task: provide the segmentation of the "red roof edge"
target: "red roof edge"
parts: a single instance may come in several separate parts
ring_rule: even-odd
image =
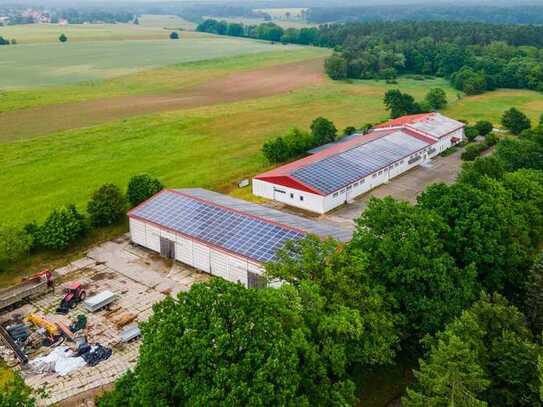
[[[305,184],[287,175],[283,176],[256,176],[255,179],[264,181],[290,188],[323,196],[325,195],[320,191]]]
[[[401,126],[423,120],[428,117],[435,113],[423,113],[421,114],[417,114],[404,116],[394,119],[388,121],[382,124],[374,126],[374,128],[383,128]]]

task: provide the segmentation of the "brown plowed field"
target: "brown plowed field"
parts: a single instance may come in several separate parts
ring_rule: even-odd
[[[285,64],[251,71],[241,72],[168,94],[113,97],[91,101],[71,103],[0,113],[0,142],[4,142],[43,135],[59,131],[96,125],[105,122],[146,114],[173,110],[193,108],[277,95],[304,87],[321,83],[324,79],[321,59]]]

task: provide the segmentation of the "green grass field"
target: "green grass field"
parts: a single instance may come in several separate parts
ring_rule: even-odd
[[[0,36],[10,40],[15,39],[18,44],[49,43],[57,43],[59,36],[63,33],[68,37],[70,42],[134,40],[166,39],[171,30],[191,30],[195,29],[195,24],[175,16],[157,15],[144,15],[139,18],[140,25],[122,23],[114,24],[70,24],[66,25],[50,24],[36,24],[5,26],[0,26]],[[200,34],[185,32],[184,35],[195,36]]]
[[[43,87],[26,89],[0,90],[0,112],[24,109],[59,103],[76,102],[118,96],[138,95],[153,93],[160,93],[179,90],[234,73],[321,57],[329,54],[329,50],[309,47],[297,49],[295,53],[290,50],[284,50],[282,47],[273,52],[252,53],[238,56],[209,59],[146,70],[133,74],[106,80],[85,81],[80,83],[51,87]]]
[[[168,40],[99,41],[95,42],[32,44],[0,47],[0,88],[21,88],[48,85],[59,85],[108,78],[125,75],[146,69],[188,62],[269,51],[286,50],[296,50],[297,46],[274,45],[264,42],[238,38],[211,36],[204,36],[185,39],[182,34],[181,40]]]
[[[444,113],[470,120],[486,117],[494,120],[502,109],[500,92],[454,101],[455,93],[444,80],[418,81],[405,79],[396,85],[387,85],[382,82],[341,83],[328,81],[323,85],[306,88],[288,94],[223,105],[144,116],[84,129],[80,129],[2,145],[0,157],[0,184],[4,186],[0,191],[0,218],[19,225],[34,219],[41,221],[53,207],[73,202],[83,209],[91,192],[105,182],[112,182],[124,187],[131,175],[144,172],[157,176],[169,186],[176,187],[198,186],[229,191],[238,180],[251,176],[269,167],[260,153],[260,147],[266,139],[284,133],[289,127],[298,126],[306,128],[315,117],[323,115],[333,120],[339,128],[384,120],[387,116],[382,103],[382,96],[386,89],[397,86],[420,99],[431,86],[447,88],[452,104]],[[520,108],[532,107],[531,115],[535,118],[537,106],[543,106],[543,96],[533,92],[519,92]]]

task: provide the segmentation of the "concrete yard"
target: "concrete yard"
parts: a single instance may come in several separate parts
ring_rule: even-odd
[[[322,216],[322,218],[340,223],[347,221],[351,221],[358,218],[367,206],[371,197],[382,198],[390,196],[396,199],[415,203],[418,195],[426,189],[429,185],[440,182],[450,184],[455,181],[463,163],[460,157],[463,149],[459,149],[447,157],[436,156],[428,165],[418,166],[403,174],[391,180],[388,184],[384,184],[358,197],[352,202],[342,206],[331,212]]]
[[[21,373],[27,384],[34,389],[46,389],[48,398],[39,400],[39,405],[64,404],[82,393],[100,389],[110,384],[136,363],[140,344],[140,339],[126,344],[121,343],[119,336],[121,330],[115,325],[115,317],[121,314],[130,313],[136,316],[134,323],[147,320],[152,312],[152,306],[167,295],[175,295],[182,291],[188,291],[193,283],[208,280],[209,276],[175,262],[168,262],[153,254],[130,244],[127,236],[105,243],[90,250],[86,257],[74,262],[63,268],[55,270],[55,290],[34,300],[18,309],[0,315],[0,321],[8,319],[16,313],[27,315],[30,311],[45,316],[51,321],[62,322],[68,325],[81,313],[89,318],[85,333],[90,344],[99,343],[112,349],[112,356],[94,367],[85,366],[63,377],[55,373],[36,374],[27,368],[22,368]],[[105,309],[92,313],[87,312],[81,303],[65,316],[54,313],[63,295],[62,285],[79,280],[87,292],[87,297],[104,290],[109,290],[118,295],[118,299],[110,306],[110,310]],[[49,353],[49,348],[42,347],[37,353],[29,355],[30,360]],[[10,352],[3,348],[0,354],[9,361]],[[64,345],[70,345],[67,339]]]

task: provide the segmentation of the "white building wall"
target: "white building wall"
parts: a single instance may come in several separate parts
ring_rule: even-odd
[[[324,202],[324,198],[323,196],[286,187],[257,179],[253,179],[252,188],[254,195],[262,197],[313,212],[320,213],[325,213]]]
[[[263,267],[246,259],[241,258],[179,234],[159,228],[140,220],[129,218],[129,225],[132,242],[157,252],[160,253],[160,236],[175,242],[175,259],[183,263],[213,275],[235,283],[240,283],[247,287],[248,281],[248,272],[263,276],[264,271]],[[274,281],[269,283],[270,286],[278,286],[282,283]]]

